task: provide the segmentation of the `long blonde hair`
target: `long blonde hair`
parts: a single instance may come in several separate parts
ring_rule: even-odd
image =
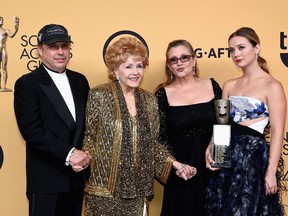
[[[254,48],[258,43],[260,46],[260,40],[258,36],[254,30],[252,28],[248,27],[243,27],[237,30],[229,36],[228,43],[233,37],[238,36],[245,37],[252,45]],[[257,60],[259,65],[265,72],[269,74],[269,70],[267,66],[267,63],[265,59],[258,55],[258,56]]]

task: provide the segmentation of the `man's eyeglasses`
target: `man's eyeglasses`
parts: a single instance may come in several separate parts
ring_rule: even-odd
[[[178,57],[173,57],[168,59],[168,63],[171,65],[179,63],[178,62],[179,59],[182,63],[189,61],[190,60],[192,56],[190,55],[182,55],[181,57],[177,58]]]

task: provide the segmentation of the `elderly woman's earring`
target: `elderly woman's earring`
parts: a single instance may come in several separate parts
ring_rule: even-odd
[[[173,80],[173,74],[174,73],[170,72],[170,80]]]
[[[116,75],[116,79],[120,84],[120,80],[118,75]]]

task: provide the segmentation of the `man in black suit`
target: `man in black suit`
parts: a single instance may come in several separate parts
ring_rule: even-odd
[[[85,111],[86,102],[89,89],[88,82],[84,75],[67,69],[66,67],[70,59],[71,39],[65,27],[61,25],[54,24],[50,24],[43,27],[38,34],[38,44],[37,48],[42,63],[36,70],[21,77],[15,82],[14,103],[14,109],[19,129],[26,143],[26,165],[27,187],[27,197],[29,201],[29,216],[80,216],[82,207],[83,195],[83,190],[90,160],[90,153],[81,151],[84,131]]]

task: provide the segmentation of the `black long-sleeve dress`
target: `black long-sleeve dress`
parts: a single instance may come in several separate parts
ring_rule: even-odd
[[[214,99],[220,99],[222,91],[217,82],[213,79],[211,79],[211,84],[213,87],[215,98],[208,102],[182,106],[169,106],[166,93],[164,88],[160,88],[155,94],[158,99],[160,118],[160,131],[159,142],[172,152],[175,157],[178,161],[192,166],[197,168],[197,174],[191,179],[186,181],[178,177],[172,172],[164,188],[164,194],[161,215],[164,216],[186,216],[190,215],[197,216],[204,216],[204,191],[208,181],[208,172],[205,165],[205,151],[210,141],[212,134],[213,125],[215,122],[215,118]]]

